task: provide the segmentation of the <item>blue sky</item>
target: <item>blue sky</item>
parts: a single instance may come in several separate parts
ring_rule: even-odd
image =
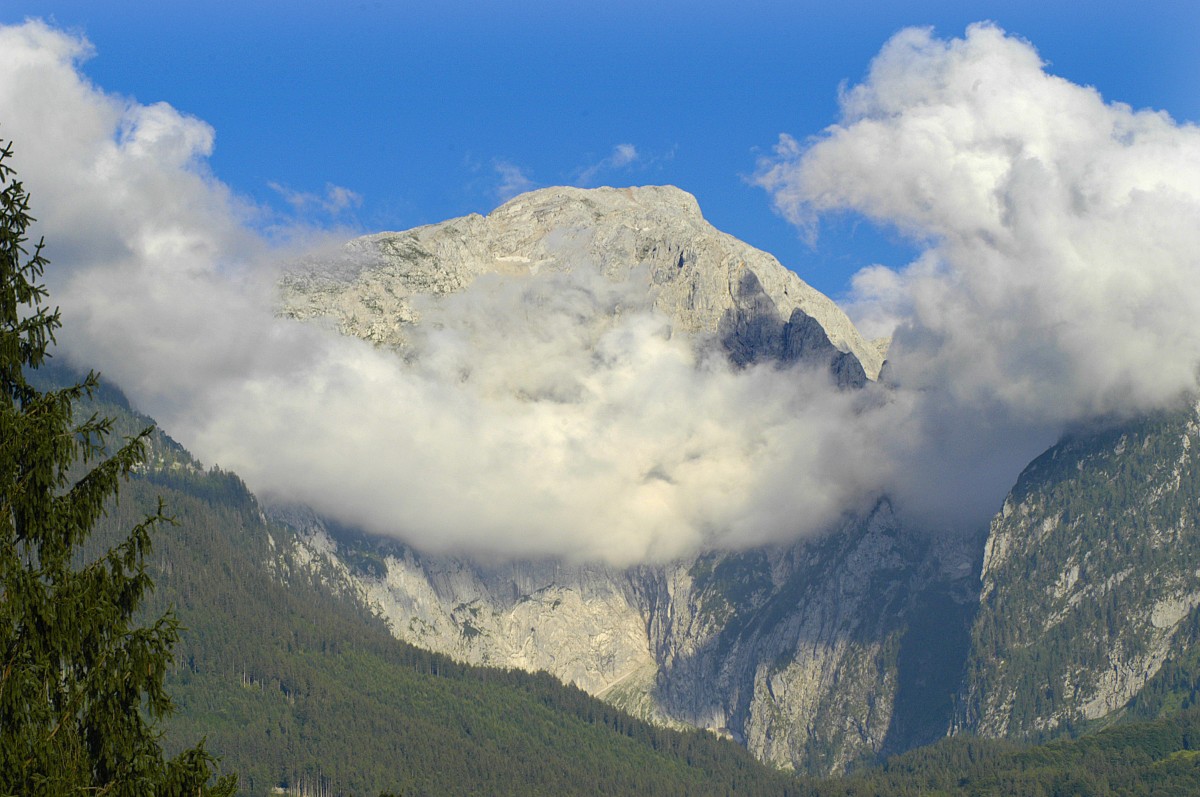
[[[360,2],[140,2],[0,1],[0,23],[38,16],[89,38],[97,54],[82,67],[99,88],[148,104],[163,101],[214,126],[217,138],[210,164],[215,176],[254,201],[323,225],[336,223],[362,230],[401,229],[475,211],[486,212],[519,186],[673,183],[695,194],[710,222],[776,255],[822,291],[838,296],[851,273],[874,261],[901,266],[911,252],[896,235],[851,216],[827,217],[815,246],[805,243],[747,178],[783,132],[804,140],[837,120],[839,84],[858,82],[887,38],[905,25],[932,25],[940,36],[961,36],[968,23],[986,18],[1033,43],[1054,73],[1100,90],[1106,99],[1165,110],[1180,121],[1200,119],[1199,4],[1189,2],[1091,3],[1083,15],[1076,4],[1045,2],[661,2]],[[286,197],[326,197],[329,185],[351,190],[362,202],[289,204]]]

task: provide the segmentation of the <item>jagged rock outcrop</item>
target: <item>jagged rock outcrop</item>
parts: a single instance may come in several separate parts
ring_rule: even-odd
[[[754,272],[747,270],[741,276],[733,295],[735,304],[723,314],[718,326],[720,339],[734,363],[742,366],[773,361],[785,366],[801,362],[826,364],[838,385],[844,387],[862,387],[868,380],[862,364],[852,353],[840,351],[834,346],[824,328],[815,318],[796,308],[786,320],[780,314],[776,305],[765,292]]]
[[[1186,652],[1200,597],[1200,426],[1197,406],[1071,434],[1028,466],[991,524],[982,570],[981,607],[975,627],[968,688],[958,720],[959,728],[984,735],[1027,737],[1052,734],[1119,713],[1157,673],[1169,656]]]
[[[282,314],[301,319],[331,318],[343,332],[387,346],[403,347],[408,326],[420,320],[419,297],[436,297],[461,291],[485,273],[531,278],[543,274],[590,270],[614,282],[634,284],[656,309],[668,316],[680,331],[697,335],[717,335],[731,347],[735,361],[745,363],[766,357],[749,351],[761,340],[773,356],[792,362],[808,354],[830,363],[840,383],[849,385],[877,377],[883,360],[879,346],[864,340],[839,307],[769,255],[715,229],[705,221],[693,196],[669,185],[632,188],[547,188],[516,197],[485,216],[476,214],[402,232],[379,233],[350,241],[338,256],[296,269],[282,280]]]
[[[778,765],[816,772],[836,772],[855,761],[943,735],[951,704],[938,690],[952,690],[961,672],[952,664],[948,670],[915,672],[909,649],[919,642],[910,634],[921,622],[914,615],[930,601],[947,604],[941,645],[947,660],[961,662],[966,643],[967,618],[974,595],[969,541],[964,538],[938,540],[939,547],[901,528],[885,502],[867,518],[851,522],[824,539],[801,542],[789,548],[707,554],[667,574],[671,605],[651,630],[661,669],[656,697],[669,715],[706,728],[721,720],[756,756]],[[917,705],[943,718],[932,730],[912,715]]]

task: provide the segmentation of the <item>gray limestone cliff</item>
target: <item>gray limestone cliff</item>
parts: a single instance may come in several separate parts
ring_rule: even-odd
[[[903,530],[884,502],[868,517],[850,521],[824,538],[738,553],[712,551],[667,565],[617,569],[546,561],[485,564],[457,557],[424,555],[398,543],[343,535],[311,516],[286,518],[301,531],[303,553],[298,554],[340,591],[351,591],[385,618],[396,637],[467,662],[549,672],[641,717],[675,727],[702,727],[739,740],[764,762],[808,772],[839,772],[849,764],[935,740],[946,733],[968,640],[969,621],[976,596],[974,542],[963,537],[927,539]]]

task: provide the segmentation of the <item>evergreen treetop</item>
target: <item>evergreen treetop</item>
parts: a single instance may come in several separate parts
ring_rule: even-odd
[[[0,145],[0,488],[0,794],[231,795],[237,783],[231,776],[210,784],[215,761],[200,745],[166,761],[152,722],[172,709],[162,684],[180,628],[170,612],[147,627],[135,627],[132,617],[153,585],[145,568],[152,528],[167,520],[161,508],[134,528],[122,542],[92,561],[83,561],[81,550],[125,475],[143,460],[147,430],[106,456],[109,420],[95,417],[76,422],[73,406],[97,386],[96,374],[69,388],[40,392],[26,381],[26,372],[43,364],[60,322],[59,311],[46,308],[47,289],[39,282],[46,264],[41,241],[28,250],[29,198],[10,165],[11,144]]]

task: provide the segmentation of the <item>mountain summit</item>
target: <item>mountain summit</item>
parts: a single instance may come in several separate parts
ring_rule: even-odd
[[[684,332],[717,337],[738,366],[762,360],[828,362],[840,384],[858,384],[878,376],[883,358],[878,348],[864,339],[843,312],[830,300],[780,264],[776,258],[714,228],[703,217],[694,196],[670,185],[629,188],[546,188],[518,196],[484,216],[474,214],[401,232],[383,232],[349,241],[334,261],[290,273],[283,282],[283,314],[298,318],[331,317],[343,332],[387,346],[401,346],[405,339],[404,327],[420,320],[419,297],[458,293],[486,274],[519,277],[592,272],[612,282],[644,287],[644,297]]]

